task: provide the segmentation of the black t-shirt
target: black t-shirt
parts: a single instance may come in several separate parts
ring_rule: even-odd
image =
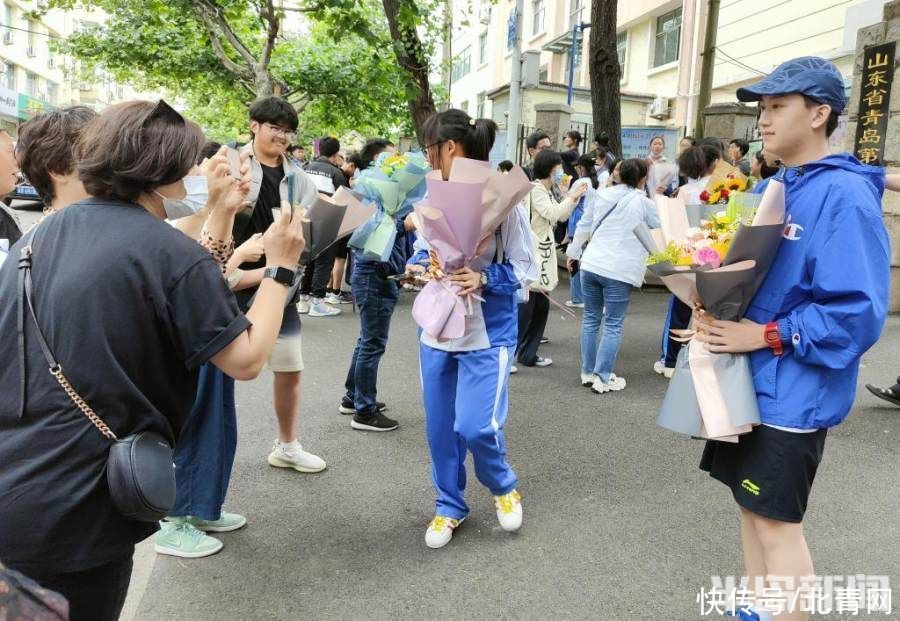
[[[33,242],[33,278],[36,313],[49,344],[72,385],[120,438],[144,430],[154,430],[174,441],[192,407],[197,388],[198,368],[249,327],[211,256],[194,241],[137,205],[93,198],[75,204],[46,218],[38,227]],[[26,313],[27,390],[24,417],[18,418],[20,377],[17,336],[17,257],[27,238],[19,241],[0,270],[0,350],[4,357],[0,375],[0,559],[13,568],[32,575],[83,570],[132,555],[134,543],[152,534],[157,525],[126,520],[116,512],[109,497],[105,469],[110,443],[74,405],[51,376],[36,339],[34,324]]]
[[[282,165],[271,167],[260,163],[263,173],[258,197],[249,218],[249,223],[245,223],[241,226],[236,224],[234,233],[235,245],[240,245],[255,234],[260,233],[265,233],[274,221],[272,209],[280,208],[280,184],[285,175]],[[265,258],[261,257],[258,261],[245,263],[240,266],[243,270],[250,270],[265,266]]]

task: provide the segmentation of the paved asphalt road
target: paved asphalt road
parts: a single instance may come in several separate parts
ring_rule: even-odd
[[[403,426],[395,433],[356,433],[336,410],[359,323],[348,307],[340,317],[304,319],[304,398],[300,437],[306,447],[327,459],[328,470],[313,476],[271,468],[264,462],[274,436],[270,374],[238,386],[239,445],[227,508],[248,516],[246,529],[221,536],[226,548],[216,556],[194,561],[157,556],[147,541],[137,549],[132,587],[123,617],[145,620],[370,619],[474,618],[643,620],[700,618],[696,595],[715,576],[742,572],[737,511],[728,491],[696,468],[703,445],[657,428],[654,421],[667,382],[652,372],[667,297],[659,291],[636,292],[625,326],[624,343],[616,369],[630,384],[621,394],[594,395],[578,385],[578,323],[553,310],[547,332],[552,342],[541,349],[556,362],[547,369],[525,369],[511,379],[511,409],[507,430],[510,461],[520,476],[525,510],[524,528],[514,536],[498,530],[489,493],[470,475],[468,498],[473,513],[446,549],[427,550],[422,536],[433,510],[410,295],[404,293],[393,320],[391,341],[381,367],[380,395]],[[900,370],[900,317],[891,317],[881,341],[864,359],[856,407],[846,423],[830,433],[807,515],[807,534],[819,575],[888,575],[900,582],[900,526],[898,506],[900,410],[875,399],[863,387],[864,382],[891,384]],[[565,281],[553,296],[566,300]],[[37,214],[20,212],[29,223]]]
[[[502,618],[699,619],[696,595],[715,576],[741,573],[737,510],[727,490],[696,468],[703,445],[657,428],[654,419],[667,383],[649,368],[657,352],[666,296],[657,290],[636,293],[628,317],[617,372],[630,382],[625,392],[600,396],[580,387],[578,380],[578,323],[553,310],[542,354],[556,361],[549,369],[524,369],[511,379],[511,409],[507,431],[510,460],[520,477],[525,509],[524,529],[511,536],[498,528],[489,494],[470,473],[468,497],[473,512],[449,546],[436,552],[425,547],[422,536],[433,510],[410,295],[404,293],[393,320],[391,340],[381,367],[380,395],[402,426],[397,432],[376,434],[353,431],[336,409],[359,322],[347,306],[341,317],[304,319],[303,445],[327,459],[329,469],[316,476],[271,468],[264,461],[274,437],[270,374],[238,386],[239,445],[227,508],[248,516],[246,529],[221,536],[226,548],[214,557],[194,561],[157,556],[145,545],[139,550],[127,614],[141,620]],[[830,434],[808,513],[808,537],[819,574],[886,574],[900,580],[900,529],[897,518],[899,409],[886,406],[862,389],[849,421]],[[900,319],[893,317],[880,344],[866,358],[860,382],[891,383],[899,370]],[[565,282],[554,297],[566,300]]]

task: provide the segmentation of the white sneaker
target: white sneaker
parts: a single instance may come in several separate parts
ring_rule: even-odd
[[[665,378],[670,379],[673,377],[675,369],[671,367],[665,367],[664,361],[660,360],[655,362],[653,366],[653,370],[658,374],[663,375]]]
[[[428,526],[425,536],[425,542],[428,547],[434,549],[440,548],[448,544],[452,538],[454,530],[463,522],[465,518],[459,520],[441,516],[435,516]]]
[[[323,471],[326,467],[326,462],[319,457],[303,450],[298,440],[288,444],[282,443],[276,440],[272,451],[269,455],[267,461],[271,466],[285,468],[291,468],[304,473],[315,473]]]
[[[515,490],[502,496],[495,496],[494,498],[497,515],[501,528],[505,531],[510,532],[516,531],[521,527],[523,518],[523,513],[520,494]]]
[[[332,292],[328,292],[323,300],[328,304],[333,305],[337,305],[341,303],[341,298],[336,294]]]
[[[610,374],[609,382],[605,383],[598,377],[597,377],[592,386],[592,391],[598,394],[614,391],[622,391],[626,386],[626,381],[624,378],[618,377],[614,374]]]
[[[310,297],[307,295],[301,295],[297,303],[297,309],[300,314],[305,314],[309,313],[310,309]]]
[[[539,367],[546,367],[552,365],[553,363],[552,359],[548,357],[537,357],[534,366]]]
[[[510,369],[510,374],[516,374],[518,373],[518,369],[516,365],[512,365]]]
[[[590,374],[581,373],[580,375],[581,379],[581,383],[583,387],[588,387],[592,386],[594,382],[598,379],[596,375]]]
[[[342,311],[327,304],[321,299],[311,298],[308,315],[311,317],[327,317],[339,315]]]
[[[584,303],[576,303],[571,300],[567,300],[564,305],[571,308],[578,308],[583,309],[584,307]]]

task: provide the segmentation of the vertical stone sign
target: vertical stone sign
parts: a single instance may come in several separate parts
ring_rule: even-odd
[[[858,120],[853,152],[862,163],[875,165],[883,165],[885,147],[890,109],[891,87],[893,82],[896,42],[892,41],[881,45],[866,47],[864,51],[859,99]]]

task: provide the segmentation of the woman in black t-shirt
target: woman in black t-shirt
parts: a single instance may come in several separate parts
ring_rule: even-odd
[[[34,310],[50,347],[73,387],[119,437],[150,429],[174,441],[192,405],[197,388],[197,368],[207,360],[238,380],[255,378],[276,339],[288,288],[270,277],[264,280],[246,316],[240,312],[213,258],[195,242],[162,221],[168,211],[185,197],[184,179],[204,142],[200,129],[164,103],[137,101],[111,106],[85,128],[75,150],[76,168],[90,197],[46,218],[35,230],[34,238],[20,240],[10,251],[15,258],[27,242],[33,247],[32,268]],[[127,591],[134,544],[154,532],[157,525],[132,521],[116,512],[107,489],[105,469],[110,443],[77,408],[50,375],[37,341],[34,323],[27,318],[24,327],[24,366],[13,362],[0,370],[0,408],[0,560],[68,598],[72,619],[117,619]],[[291,223],[289,208],[263,237],[268,266],[293,270],[304,244],[299,218]],[[17,261],[9,260],[0,269],[0,352],[20,352],[17,336]]]

